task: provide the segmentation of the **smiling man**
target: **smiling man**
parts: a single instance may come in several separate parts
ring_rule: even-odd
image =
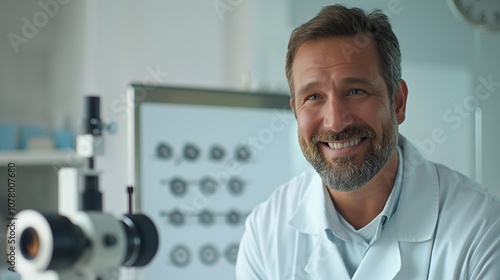
[[[385,15],[378,11],[367,14],[359,9],[336,5],[326,7],[314,18],[296,29],[292,34],[289,42],[286,65],[286,71],[291,93],[290,105],[297,119],[299,142],[304,155],[315,170],[300,175],[277,189],[268,200],[257,206],[247,218],[236,265],[236,279],[499,279],[500,269],[500,202],[484,188],[472,180],[444,166],[425,160],[412,144],[398,133],[398,125],[404,121],[408,90],[405,81],[401,79],[401,57],[398,41]]]
[[[397,138],[397,125],[403,122],[404,118],[407,90],[405,83],[402,79],[397,88],[393,101],[378,69],[378,61],[377,48],[372,39],[367,37],[368,42],[358,54],[350,56],[344,55],[342,48],[346,46],[356,46],[355,38],[347,36],[320,39],[304,42],[296,52],[292,70],[293,84],[296,89],[290,104],[298,120],[299,132],[299,142],[305,157],[314,167],[327,187],[338,211],[354,228],[362,228],[380,213],[391,191],[398,165]]]

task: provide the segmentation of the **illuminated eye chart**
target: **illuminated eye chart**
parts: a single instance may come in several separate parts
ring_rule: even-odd
[[[309,168],[303,157],[298,144],[296,121],[288,105],[289,96],[279,95],[156,87],[147,91],[137,84],[134,89],[136,95],[134,128],[135,146],[135,180],[139,193],[139,210],[152,218],[158,229],[160,237],[160,247],[153,261],[139,273],[141,279],[196,279],[234,279],[234,266],[246,216],[259,203],[265,200],[274,189],[305,169]],[[141,101],[137,101],[140,93]]]

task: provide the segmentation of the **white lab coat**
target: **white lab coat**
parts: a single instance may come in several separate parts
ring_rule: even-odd
[[[416,279],[451,280],[465,279],[500,280],[500,202],[474,181],[441,165],[427,161],[404,137],[400,136],[399,145],[403,151],[404,163],[403,184],[397,210],[385,226],[378,240],[372,244],[352,278],[357,280]],[[336,209],[327,203],[330,198],[317,174],[312,171],[303,174],[277,189],[268,200],[256,207],[248,217],[245,224],[245,232],[241,240],[236,267],[236,275],[238,280],[255,279],[267,279],[271,280],[292,279],[350,279],[339,252],[333,242],[328,239],[324,230],[330,226],[329,219]]]

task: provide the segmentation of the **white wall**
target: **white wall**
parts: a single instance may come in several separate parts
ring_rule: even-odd
[[[229,24],[232,20],[221,21],[211,3],[200,1],[152,1],[137,3],[131,1],[118,6],[113,2],[89,1],[86,8],[86,52],[84,92],[96,93],[102,96],[103,118],[117,122],[120,129],[117,134],[107,137],[106,156],[98,161],[105,172],[102,177],[102,188],[119,196],[106,196],[105,206],[114,211],[124,211],[125,200],[120,200],[119,195],[125,195],[124,188],[127,183],[127,161],[125,101],[126,86],[132,81],[155,84],[171,84],[202,87],[212,87],[235,86],[236,81],[227,81],[225,76],[226,62],[226,39],[223,34],[224,24]]]

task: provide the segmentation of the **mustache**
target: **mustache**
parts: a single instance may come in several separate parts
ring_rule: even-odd
[[[375,131],[370,127],[366,125],[352,125],[345,128],[341,132],[336,132],[329,130],[320,131],[314,135],[312,139],[312,143],[315,144],[323,142],[340,141],[349,139],[354,138],[364,138],[375,139],[376,135]]]

